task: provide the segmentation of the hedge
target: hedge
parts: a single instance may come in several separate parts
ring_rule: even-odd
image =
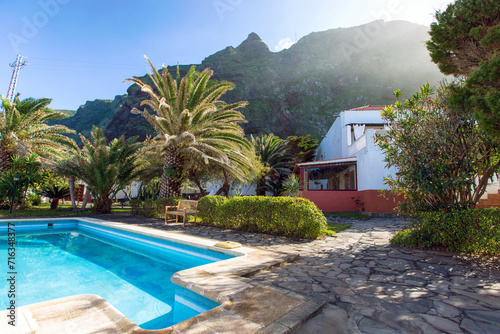
[[[130,201],[131,211],[131,215],[141,215],[145,217],[152,218],[165,218],[165,206],[176,206],[180,200],[184,198],[169,197],[171,198],[155,199],[150,199],[142,201],[137,199]]]
[[[406,230],[399,231],[391,240],[392,244],[410,247],[415,247],[425,249],[440,247],[455,252],[479,255],[500,256],[500,209],[496,208],[487,208],[483,209],[475,209],[445,212],[433,212],[423,213],[419,215],[413,228]]]
[[[198,207],[200,218],[206,223],[229,228],[267,233],[292,237],[313,239],[326,233],[326,219],[322,212],[311,202],[305,198],[282,197],[250,196],[229,198],[218,196],[206,196],[200,199]]]

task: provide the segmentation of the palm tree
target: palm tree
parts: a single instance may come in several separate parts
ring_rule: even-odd
[[[46,125],[47,122],[61,119],[68,116],[63,113],[55,111],[47,107],[52,100],[47,98],[37,99],[29,98],[20,101],[17,95],[13,103],[6,99],[0,96],[5,112],[3,117],[0,116],[0,172],[9,169],[9,164],[12,160],[13,155],[25,156],[34,153],[39,157],[42,163],[47,164],[51,164],[55,158],[60,158],[64,156],[66,150],[77,149],[76,142],[63,134],[76,132],[62,125]]]
[[[154,67],[150,60],[146,57],[151,67],[153,73],[148,75],[152,83],[153,87],[145,82],[142,78],[136,77],[124,80],[137,84],[149,97],[140,103],[150,108],[155,114],[150,113],[147,109],[141,110],[134,108],[133,111],[142,114],[157,132],[156,142],[161,144],[164,154],[164,160],[160,190],[160,198],[180,196],[181,183],[186,160],[195,157],[201,158],[205,163],[212,161],[222,165],[230,166],[231,162],[226,152],[239,152],[242,147],[250,148],[250,144],[243,136],[243,131],[239,124],[245,121],[244,116],[234,109],[246,106],[247,102],[239,102],[231,104],[227,104],[219,99],[225,92],[234,88],[234,84],[227,82],[217,82],[210,80],[213,71],[206,69],[200,73],[196,71],[194,65],[188,72],[185,77],[181,78],[178,66],[175,80],[164,65],[160,73]]]
[[[82,141],[84,146],[80,154],[76,154],[71,158],[60,163],[57,167],[59,173],[65,175],[71,175],[84,181],[87,185],[94,199],[94,211],[100,213],[111,213],[112,196],[133,180],[137,176],[139,172],[136,152],[140,144],[136,142],[136,137],[125,140],[123,136],[112,141],[107,146],[105,137],[102,130],[94,126],[91,133],[92,141],[88,140],[84,136],[80,135]]]
[[[39,190],[39,195],[50,198],[51,200],[50,210],[57,210],[59,204],[59,200],[65,198],[70,195],[70,190],[68,187],[55,185],[49,185],[45,187],[40,191]]]
[[[289,168],[292,164],[290,161],[292,157],[286,153],[288,147],[287,142],[272,134],[266,134],[259,137],[255,137],[251,136],[251,140],[255,154],[263,166],[259,175],[257,175],[257,187],[256,191],[257,195],[265,195],[267,178],[271,176],[278,176],[289,175],[291,172]],[[271,187],[276,188],[276,185],[271,185]]]

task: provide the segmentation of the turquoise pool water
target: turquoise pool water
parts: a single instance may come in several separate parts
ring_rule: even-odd
[[[153,238],[85,222],[69,221],[54,221],[54,226],[48,226],[47,221],[32,223],[16,223],[16,306],[21,306],[62,297],[80,294],[96,294],[102,297],[142,328],[149,329],[158,329],[167,327],[218,306],[218,304],[170,282],[170,277],[177,271],[233,257],[226,254]],[[7,262],[8,252],[7,238],[0,225],[0,259],[3,268]],[[3,295],[0,299],[0,307],[5,310],[10,300]],[[8,291],[8,282],[4,278],[0,282],[1,291]]]

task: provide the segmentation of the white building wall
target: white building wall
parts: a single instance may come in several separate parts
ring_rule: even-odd
[[[393,167],[389,169],[385,168],[384,156],[381,150],[375,142],[375,135],[376,131],[372,129],[368,129],[363,137],[366,137],[366,146],[356,154],[358,160],[357,164],[358,186],[358,190],[378,189],[389,189],[384,183],[384,177],[386,177],[390,174],[395,175],[397,170]]]
[[[375,142],[375,136],[376,130],[372,129],[367,129],[364,135],[356,141],[352,140],[351,145],[348,145],[348,135],[349,125],[354,124],[383,124],[383,120],[378,110],[372,111],[366,111],[356,110],[354,111],[343,111],[336,119],[328,132],[319,146],[317,153],[317,160],[326,160],[353,157],[357,157],[357,182],[358,190],[378,189],[388,189],[384,184],[384,178],[390,174],[394,175],[397,172],[395,168],[385,169],[384,155],[381,150]]]
[[[499,194],[500,192],[500,180],[499,175],[494,175],[492,179],[488,181],[488,184],[485,192],[481,198],[483,199],[487,199],[488,198],[488,194]]]
[[[333,124],[320,144],[316,156],[316,160],[325,160],[342,158],[342,148],[344,144],[346,145],[347,140],[346,137],[347,130],[343,129],[342,114],[337,118],[335,119]],[[342,135],[344,133],[345,143],[342,141]]]
[[[141,184],[141,182],[137,181],[135,181],[131,183],[130,196],[131,198],[135,198],[138,196],[138,192]],[[124,192],[120,190],[121,191],[117,192],[116,198],[119,199],[125,199],[126,197],[125,193]]]

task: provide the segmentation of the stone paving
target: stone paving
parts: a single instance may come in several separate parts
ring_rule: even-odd
[[[366,220],[332,219],[340,222],[351,223],[352,227],[333,236],[313,241],[296,240],[260,234],[239,232],[203,226],[187,226],[183,229],[181,224],[164,225],[160,220],[111,215],[98,218],[137,224],[224,241],[235,241],[247,246],[300,254],[300,260],[260,272],[248,277],[254,283],[293,291],[328,303],[326,309],[293,332],[297,334],[312,333],[371,333],[375,334],[394,333],[500,333],[500,259],[464,258],[450,253],[401,249],[389,245],[389,238],[408,223],[398,218],[374,218]]]

